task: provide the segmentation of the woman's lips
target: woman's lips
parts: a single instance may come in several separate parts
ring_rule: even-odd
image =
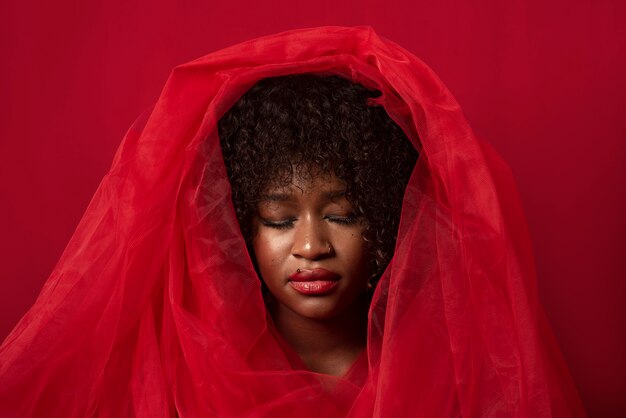
[[[292,288],[300,293],[307,295],[319,295],[331,292],[337,286],[340,275],[328,270],[320,268],[314,269],[299,269],[289,276],[289,284]]]
[[[290,281],[300,282],[323,281],[329,281],[338,280],[340,277],[340,275],[334,272],[321,268],[307,269],[301,268],[292,273],[289,277]]]

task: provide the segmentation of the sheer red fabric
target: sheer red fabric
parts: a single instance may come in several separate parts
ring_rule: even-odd
[[[290,31],[245,42],[175,68],[154,108],[131,127],[77,229],[36,302],[4,342],[0,352],[0,415],[8,417],[259,417],[402,417],[552,417],[585,416],[538,301],[530,242],[510,171],[489,146],[475,137],[454,98],[430,69],[413,55],[366,27],[324,27]],[[421,153],[406,193],[395,255],[378,285],[370,308],[367,349],[343,378],[309,372],[274,329],[265,308],[257,278],[236,221],[216,128],[217,119],[254,83],[264,77],[303,72],[340,75],[383,92],[371,105],[383,105]]]

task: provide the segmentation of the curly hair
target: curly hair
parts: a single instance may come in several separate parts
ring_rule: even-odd
[[[336,75],[295,74],[261,79],[237,101],[217,123],[224,161],[231,184],[233,202],[242,233],[249,246],[252,238],[252,222],[262,192],[269,186],[288,186],[291,182],[295,167],[299,175],[313,176],[317,173],[333,173],[346,184],[346,199],[352,204],[354,215],[364,220],[364,236],[371,253],[373,282],[377,281],[393,256],[404,191],[418,156],[417,152],[401,129],[388,115],[382,106],[368,106],[368,99],[380,96],[379,90],[371,91],[360,85]]]

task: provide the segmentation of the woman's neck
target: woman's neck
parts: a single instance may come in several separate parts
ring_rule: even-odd
[[[364,297],[363,300],[356,300],[352,307],[329,319],[321,320],[303,317],[283,305],[277,303],[270,309],[270,313],[277,329],[311,371],[338,376],[344,375],[349,369],[366,345],[367,333],[367,318],[368,304]]]

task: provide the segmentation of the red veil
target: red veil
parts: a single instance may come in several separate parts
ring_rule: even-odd
[[[410,53],[366,27],[325,27],[290,31],[249,41],[208,55],[174,69],[154,109],[129,130],[76,231],[34,305],[8,337],[0,350],[0,415],[7,417],[258,417],[452,417],[552,417],[585,416],[538,302],[530,243],[511,174],[493,150],[475,137],[455,99],[428,67]],[[306,371],[268,320],[260,287],[235,218],[215,123],[242,94],[262,77],[304,72],[339,74],[383,93],[370,104],[383,106],[421,153],[406,192],[395,255],[379,283],[370,308],[367,350],[343,378]]]

